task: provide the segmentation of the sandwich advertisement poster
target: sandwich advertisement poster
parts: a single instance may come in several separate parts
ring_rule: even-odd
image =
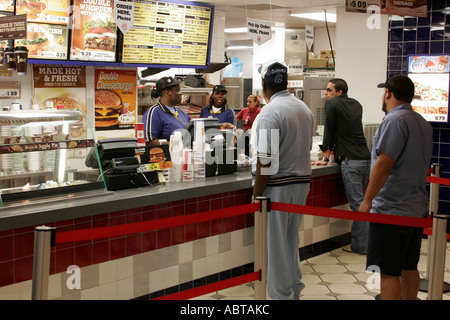
[[[87,112],[86,95],[86,66],[68,66],[48,64],[33,64],[33,82],[34,86],[33,99],[33,104],[38,104],[40,109],[46,109],[46,102],[49,101],[53,102],[53,108],[57,109],[58,105],[63,105],[63,109],[77,109],[81,110],[85,113]],[[77,128],[72,128],[71,132],[74,138],[86,138],[88,123],[84,119],[82,124],[76,124]]]
[[[140,163],[139,171],[142,172],[167,169],[172,167],[172,162],[170,156],[169,145],[162,145],[160,146],[156,146],[140,148],[136,150],[136,153]]]
[[[68,49],[68,26],[63,26],[46,24],[28,23],[27,26],[27,35],[26,39],[15,40],[15,46],[25,46],[28,50],[28,58],[45,59],[67,59]]]
[[[116,32],[117,28],[114,18],[114,0],[97,1],[87,0],[74,0],[74,4],[75,12],[72,17],[72,35],[70,53],[70,60],[98,61],[103,61],[114,62],[116,59],[116,43],[117,39]]]
[[[44,23],[57,24],[68,25],[69,19],[69,10],[70,0],[16,0],[16,14],[26,14],[28,21],[33,22],[40,22]]]
[[[137,119],[137,93],[136,84],[137,70],[101,69],[95,69],[95,130],[102,130],[131,129],[135,126]]]

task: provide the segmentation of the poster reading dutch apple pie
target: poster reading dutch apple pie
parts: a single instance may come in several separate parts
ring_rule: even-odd
[[[415,96],[411,104],[414,111],[420,113],[427,121],[434,122],[448,122],[448,113],[449,109],[448,102],[449,87],[450,83],[449,78],[449,63],[450,55],[412,55],[408,57],[408,75],[415,85]]]

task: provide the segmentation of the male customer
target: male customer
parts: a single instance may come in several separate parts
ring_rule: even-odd
[[[256,132],[257,150],[258,154],[256,175],[253,196],[265,196],[276,202],[304,205],[309,191],[311,168],[310,152],[312,144],[313,126],[313,115],[306,105],[287,91],[288,68],[284,62],[273,60],[262,64],[260,71],[262,79],[263,95],[268,104],[260,111]],[[274,300],[285,299],[299,299],[300,293],[304,286],[301,280],[302,276],[299,255],[299,228],[302,216],[294,213],[272,211],[268,213],[267,228],[268,265],[267,270],[268,281],[267,288],[270,298]]]
[[[326,117],[322,147],[325,157],[324,161],[328,160],[331,151],[334,150],[334,154],[337,162],[341,164],[341,174],[344,185],[351,210],[358,211],[360,205],[363,199],[370,173],[370,153],[364,135],[362,123],[362,117],[363,109],[360,103],[347,95],[348,90],[348,86],[345,80],[337,78],[331,80],[327,83],[325,95],[326,99],[325,110]],[[351,244],[342,248],[346,251],[364,254],[367,252],[368,233],[369,223],[362,221],[353,221],[351,231]],[[317,162],[314,164],[327,164],[322,162]]]
[[[423,217],[427,215],[428,209],[428,196],[426,188],[427,172],[430,166],[432,151],[432,128],[421,115],[413,111],[410,104],[414,96],[414,83],[405,75],[395,75],[377,87],[385,88],[383,94],[383,110],[386,114],[373,141],[371,174],[365,196],[359,211],[413,217]],[[419,259],[423,228],[408,227],[385,224],[370,223],[369,242],[367,260],[367,268],[379,268],[381,275],[381,300],[401,299],[416,300],[420,282],[417,266]]]

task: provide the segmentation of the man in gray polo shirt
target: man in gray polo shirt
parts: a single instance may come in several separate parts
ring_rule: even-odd
[[[261,109],[256,131],[257,155],[257,165],[253,197],[264,195],[274,201],[289,204],[297,204],[304,205],[309,192],[311,168],[310,155],[313,132],[313,115],[306,105],[287,91],[287,84],[288,68],[284,62],[272,60],[263,64],[260,70],[262,79],[263,95],[268,104]],[[278,300],[299,299],[300,291],[304,288],[300,267],[299,250],[299,228],[302,216],[298,214],[271,210],[268,215],[267,224],[267,244],[268,250],[267,281],[267,290],[271,300]]]
[[[428,212],[428,194],[426,189],[427,173],[430,166],[433,142],[431,126],[421,115],[413,111],[410,104],[414,96],[414,83],[405,75],[395,75],[377,87],[384,88],[383,99],[383,110],[386,114],[373,140],[371,175],[364,199],[358,211],[414,217],[425,217]],[[381,276],[381,296],[382,300],[401,299],[416,300],[420,282],[417,266],[419,259],[423,228],[417,228],[384,224],[370,223],[367,263],[367,267],[373,270],[379,269]]]

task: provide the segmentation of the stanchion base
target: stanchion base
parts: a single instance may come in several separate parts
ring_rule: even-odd
[[[421,278],[420,283],[419,291],[424,292],[428,292],[428,280],[424,279],[422,279]],[[443,293],[447,293],[450,292],[450,284],[446,282],[444,282],[443,285]]]
[[[421,279],[420,282],[419,291],[424,292],[428,292],[428,280],[424,279]]]

